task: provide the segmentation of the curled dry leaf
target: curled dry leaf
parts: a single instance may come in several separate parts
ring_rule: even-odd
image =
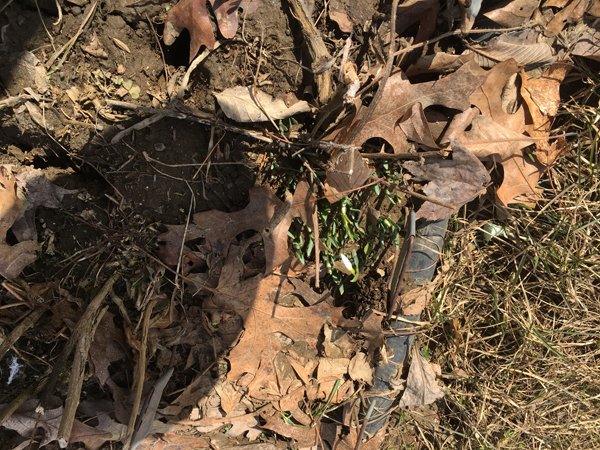
[[[558,11],[546,26],[544,30],[553,35],[558,35],[567,24],[576,22],[581,20],[590,3],[596,2],[598,0],[571,0],[568,5]]]
[[[27,169],[16,175],[13,174],[11,166],[1,165],[0,170],[0,235],[5,237],[0,240],[0,274],[6,278],[11,279],[16,278],[25,267],[37,259],[36,253],[39,248],[35,223],[35,210],[41,206],[52,208],[58,208],[64,195],[75,192],[61,188],[51,183],[39,169]],[[6,241],[6,234],[10,229],[19,242],[10,246]]]
[[[363,107],[359,110],[353,120],[346,124],[334,138],[335,142],[359,146],[369,139],[374,138],[381,138],[387,141],[393,148],[395,153],[402,153],[410,150],[406,135],[399,124],[410,117],[413,105],[420,103],[423,110],[434,105],[438,105],[462,111],[470,107],[469,96],[482,84],[486,74],[473,62],[468,62],[462,66],[455,72],[439,80],[412,85],[405,75],[401,72],[391,76],[386,83],[381,101],[377,105],[362,128],[351,141],[347,141],[353,129],[366,113],[367,108]]]
[[[289,106],[281,99],[277,99],[268,94],[250,86],[247,87],[237,86],[214,94],[221,108],[227,117],[238,122],[256,122],[285,119],[299,113],[310,112],[312,107],[305,101],[298,101]]]
[[[518,133],[523,133],[527,128],[524,108],[520,105],[513,114],[509,112],[504,107],[503,95],[506,87],[518,69],[514,60],[508,60],[495,66],[489,71],[485,81],[471,96],[471,103],[479,108],[482,114],[489,117],[500,126]],[[541,175],[545,167],[524,154],[520,149],[511,156],[502,157],[502,165],[504,174],[503,181],[496,191],[496,195],[501,204],[521,203],[527,205],[532,205],[540,198],[537,186]],[[521,138],[517,138],[515,142],[521,142]]]
[[[406,387],[400,400],[399,406],[403,408],[414,406],[423,406],[431,404],[444,396],[444,392],[436,380],[436,376],[441,373],[439,366],[431,363],[426,360],[414,345],[411,350],[411,362],[406,382]]]
[[[579,56],[597,61],[600,61],[600,24],[597,23],[584,21],[585,22],[578,23],[574,29],[569,31],[568,40],[571,44],[571,55]]]
[[[487,169],[473,154],[457,143],[452,144],[453,151],[451,160],[439,158],[429,158],[423,163],[412,161],[407,162],[402,165],[419,179],[428,181],[427,185],[422,189],[425,194],[449,205],[454,205],[453,209],[431,202],[425,202],[416,213],[417,218],[424,218],[428,220],[439,220],[456,213],[461,206],[474,199],[483,192],[490,179]]]
[[[328,168],[326,173],[325,190],[326,197],[329,202],[334,203],[340,200],[353,190],[360,187],[367,181],[371,174],[371,171],[365,160],[357,149],[340,149],[335,151],[330,159]]]
[[[539,78],[531,78],[525,73],[521,73],[521,94],[525,108],[528,114],[526,131],[528,135],[536,138],[536,158],[543,164],[548,166],[554,163],[561,153],[561,148],[558,142],[551,143],[548,141],[554,118],[558,113],[558,109],[560,102],[560,86],[570,69],[570,65],[563,63],[557,63],[548,67]]]
[[[367,359],[367,355],[363,353],[359,352],[351,359],[348,368],[348,373],[351,379],[356,381],[368,383],[370,386],[373,382],[373,369],[371,365]]]
[[[466,50],[463,54],[473,53],[473,59],[482,67],[488,68],[494,66],[497,62],[501,62],[514,59],[518,66],[542,65],[551,63],[555,61],[556,57],[553,53],[552,47],[547,43],[539,40],[541,34],[530,29],[513,33],[505,33],[489,41],[486,46],[479,47],[475,46],[470,47],[470,50]]]
[[[508,0],[500,3],[500,6],[495,8],[490,11],[484,13],[484,16],[504,27],[517,27],[526,23],[537,9],[539,4],[539,0]]]
[[[235,36],[238,26],[238,11],[241,7],[248,13],[254,12],[258,6],[258,0],[181,0],[167,13],[163,35],[164,45],[172,45],[183,29],[187,29],[190,35],[190,47],[189,58],[191,62],[202,46],[213,49],[216,42],[214,29],[208,8],[207,1],[212,5],[217,22],[219,30],[225,39],[230,39]]]

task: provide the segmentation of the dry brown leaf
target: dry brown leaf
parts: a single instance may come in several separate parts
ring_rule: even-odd
[[[228,380],[235,381],[246,374],[243,381],[248,384],[255,378],[268,381],[273,385],[277,385],[274,375],[273,362],[277,353],[284,348],[286,340],[282,336],[295,342],[304,341],[310,346],[315,346],[324,323],[336,324],[342,319],[341,308],[336,308],[324,302],[308,307],[285,307],[277,304],[281,298],[293,292],[293,285],[282,275],[257,276],[241,281],[237,260],[240,248],[232,246],[229,251],[228,261],[223,268],[215,296],[209,302],[216,307],[235,311],[244,318],[244,332],[240,340],[229,355],[231,366],[228,376]],[[261,390],[262,386],[254,386],[255,390]]]
[[[491,181],[487,169],[474,155],[457,143],[453,143],[452,159],[428,158],[424,163],[412,161],[404,163],[403,167],[410,171],[417,178],[428,181],[427,185],[422,189],[426,195],[449,205],[454,205],[453,209],[435,203],[425,202],[416,213],[417,218],[424,218],[428,220],[439,220],[456,213],[461,206],[474,199],[485,190],[486,185]]]
[[[537,185],[541,177],[541,173],[545,170],[545,166],[533,160],[528,155],[514,155],[514,156],[502,162],[504,176],[503,181],[496,191],[496,195],[501,204],[506,205],[518,203],[528,206],[533,206],[537,201],[541,200],[541,190]]]
[[[250,190],[249,204],[242,210],[230,213],[214,210],[194,214],[193,223],[188,226],[183,255],[182,265],[184,274],[199,270],[206,265],[206,256],[195,247],[198,240],[204,239],[209,252],[216,257],[224,257],[230,244],[240,233],[250,230],[258,231],[262,236],[264,245],[266,262],[266,272],[268,273],[283,263],[288,257],[287,233],[291,222],[291,215],[285,214],[277,224],[270,224],[276,212],[285,206],[268,188],[256,187]],[[169,225],[166,232],[158,237],[159,255],[166,264],[176,267],[179,260],[180,249],[184,239],[185,225]]]
[[[545,30],[552,35],[558,35],[567,24],[576,22],[581,20],[589,5],[590,0],[571,0],[571,2],[565,7],[559,10],[545,27]]]
[[[517,66],[513,59],[494,66],[488,73],[486,80],[481,87],[475,91],[471,98],[471,102],[480,109],[483,115],[489,116],[495,122],[503,127],[521,134],[527,129],[524,107],[520,107],[512,114],[505,110],[503,99],[504,88],[517,71]],[[505,205],[512,203],[520,203],[531,205],[540,198],[537,183],[545,167],[532,160],[521,152],[515,152],[513,156],[504,157],[501,159],[504,175],[502,183],[496,192],[498,200]],[[519,138],[514,142],[521,142]]]
[[[288,423],[284,422],[279,412],[272,408],[261,413],[261,416],[265,422],[261,427],[274,432],[280,435],[293,440],[296,441],[297,448],[301,448],[312,447],[316,445],[318,437],[318,430],[316,426],[306,427],[290,426]]]
[[[435,105],[439,105],[462,111],[470,106],[469,97],[481,84],[486,74],[472,61],[462,66],[455,72],[439,80],[424,83],[412,84],[402,72],[393,75],[388,79],[383,92],[382,100],[378,103],[364,126],[350,142],[348,140],[353,128],[366,113],[368,107],[362,107],[350,123],[346,124],[335,137],[336,142],[359,146],[369,139],[378,137],[387,141],[393,148],[395,153],[403,153],[410,149],[406,136],[399,123],[407,117],[415,104],[420,103],[423,109]]]
[[[419,102],[412,106],[410,114],[407,120],[405,120],[400,123],[400,127],[409,141],[415,142],[429,148],[434,149],[438,148],[426,117],[422,106]]]
[[[504,27],[517,27],[526,23],[537,9],[539,4],[539,0],[509,0],[502,2],[501,6],[485,13],[484,16]]]
[[[36,412],[37,400],[31,400],[26,403],[2,423],[3,427],[15,431],[24,437],[31,438],[34,434],[36,429],[41,428],[44,430],[44,435],[40,442],[40,446],[44,446],[57,440],[58,434],[58,428],[62,419],[63,413],[63,407],[47,410],[43,415]],[[97,450],[106,442],[116,441],[122,438],[122,427],[112,427],[110,423],[115,423],[106,416],[101,424],[104,429],[89,426],[77,420],[74,421],[70,439],[70,443],[82,442],[88,450]]]
[[[208,10],[207,1],[211,2],[220,32],[228,40],[235,36],[238,26],[238,11],[241,7],[248,13],[254,12],[258,6],[258,0],[180,0],[167,14],[163,35],[163,40],[166,45],[172,45],[183,29],[188,29],[190,36],[190,47],[189,58],[191,62],[203,45],[212,51],[216,42],[214,27]]]
[[[410,76],[428,73],[446,73],[453,72],[461,66],[471,60],[473,60],[473,54],[466,54],[458,55],[442,52],[435,52],[434,54],[422,56],[413,64],[407,69],[407,75]]]
[[[371,175],[371,171],[365,160],[357,149],[337,149],[331,156],[326,174],[325,189],[325,194],[327,199],[330,203],[334,203],[340,200],[353,190],[362,186]]]
[[[577,24],[574,29],[569,32],[568,41],[571,42],[571,53],[572,55],[584,57],[596,61],[600,61],[600,25],[596,24],[592,22],[588,23],[585,21]]]
[[[401,298],[401,313],[406,316],[410,315],[419,316],[429,303],[432,297],[433,284],[428,284],[410,290],[410,291],[402,293]]]
[[[335,386],[346,379],[345,376],[348,371],[348,367],[350,362],[350,358],[319,358],[319,363],[317,369],[318,393],[320,399],[331,399],[333,403],[338,403],[344,399],[346,393],[341,389],[335,390]]]
[[[367,355],[363,353],[359,352],[351,359],[348,368],[348,373],[351,379],[356,381],[368,383],[370,386],[373,382],[373,368],[367,359]]]
[[[570,66],[564,63],[556,63],[547,68],[539,78],[531,78],[525,73],[521,74],[522,85],[521,90],[521,95],[528,115],[526,132],[536,139],[536,158],[543,164],[548,166],[554,163],[561,153],[557,143],[550,144],[548,141],[554,118],[558,113],[558,108],[560,104],[560,86],[570,69]]]
[[[468,54],[472,53],[474,61],[482,67],[488,68],[493,66],[498,62],[506,61],[510,59],[514,59],[518,66],[539,65],[548,64],[557,60],[549,43],[539,41],[540,33],[530,30],[524,30],[512,33],[505,33],[497,37],[490,40],[486,45],[481,47],[475,46],[470,47],[470,50],[466,50],[463,54]]]
[[[112,363],[126,359],[127,355],[123,349],[126,348],[125,341],[125,337],[123,331],[115,326],[114,319],[115,316],[110,312],[106,312],[101,321],[94,336],[94,340],[89,352],[89,360],[93,368],[94,374],[101,386],[104,386],[110,378],[109,367]]]
[[[415,42],[420,42],[430,37],[434,32],[440,6],[438,0],[409,0],[401,3],[398,7],[396,25],[396,33],[401,34],[415,23],[420,24],[415,37]]]
[[[483,159],[493,159],[500,162],[516,154],[518,155],[522,154],[522,150],[528,146],[533,144],[534,140],[529,137],[505,127],[495,122],[490,117],[479,115],[472,120],[470,130],[466,131],[461,134],[455,134],[451,138],[456,140],[462,147],[467,149],[478,158]]]
[[[341,31],[347,33],[351,32],[353,28],[353,22],[349,17],[343,5],[337,0],[333,0],[329,2],[328,8],[329,18],[336,23]]]
[[[266,93],[251,86],[244,87],[240,86],[236,86],[214,94],[216,99],[224,113],[227,117],[238,122],[256,122],[285,119],[299,113],[310,112],[312,107],[305,101],[298,101],[289,106],[281,99],[277,99]]]
[[[39,169],[26,169],[17,175],[13,175],[11,166],[4,165],[0,167],[0,233],[3,237],[0,241],[0,274],[8,279],[16,278],[25,267],[36,260],[36,253],[39,248],[35,223],[35,212],[38,207],[58,208],[64,195],[76,192],[61,188],[51,183]],[[6,241],[6,234],[10,229],[19,243],[10,246]]]
[[[444,396],[444,392],[436,380],[436,376],[441,372],[439,366],[432,364],[425,359],[414,345],[411,350],[411,362],[406,382],[406,387],[398,404],[402,408],[413,406],[423,406],[431,404]]]
[[[371,21],[373,17],[377,12],[377,2],[372,0],[368,1],[362,0],[330,0],[328,3],[329,6],[330,18],[338,23],[342,32],[351,32],[354,24],[362,28]]]
[[[150,436],[143,441],[137,446],[136,450],[196,450],[212,448],[210,438],[205,436],[193,436],[174,433],[164,433],[158,437]]]
[[[524,113],[523,108],[519,108],[513,115],[504,109],[502,96],[504,89],[518,71],[518,66],[514,60],[509,60],[496,65],[486,73],[485,80],[480,86],[478,86],[470,97],[470,102],[480,110],[482,114],[488,116],[501,125],[514,131],[521,132],[525,129]]]
[[[324,356],[331,358],[343,358],[341,357],[349,358],[355,349],[355,344],[351,337],[343,330],[337,328],[333,328],[327,324],[325,324],[323,330],[324,338],[322,343]]]
[[[234,386],[229,382],[225,381],[221,381],[215,385],[214,388],[221,400],[220,405],[224,411],[226,415],[231,415],[234,411],[238,405],[242,396],[240,392],[236,390]]]

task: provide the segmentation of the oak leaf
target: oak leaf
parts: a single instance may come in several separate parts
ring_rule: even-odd
[[[61,188],[51,183],[39,169],[27,169],[14,176],[11,166],[3,165],[0,168],[0,236],[4,236],[0,241],[0,275],[10,279],[16,278],[26,266],[34,262],[37,258],[36,253],[39,248],[35,223],[35,212],[38,207],[58,208],[64,195],[75,192]],[[15,245],[9,245],[6,241],[6,236],[9,229],[18,241]]]
[[[399,406],[403,408],[411,406],[423,406],[431,404],[444,396],[444,392],[436,380],[436,375],[440,374],[440,367],[427,361],[421,354],[417,348],[413,346],[411,352],[411,363],[406,382],[406,387],[400,400]]]
[[[259,275],[245,280],[240,279],[239,255],[240,247],[232,246],[229,251],[228,261],[224,265],[214,297],[209,300],[210,304],[216,308],[233,310],[244,318],[244,333],[228,356],[231,366],[227,376],[228,380],[235,381],[244,375],[245,384],[250,384],[254,378],[262,378],[266,372],[271,374],[264,379],[276,386],[277,382],[273,377],[274,373],[273,362],[276,356],[285,346],[288,339],[294,342],[305,341],[310,346],[315,346],[324,323],[336,324],[342,320],[341,308],[337,308],[325,302],[309,307],[284,307],[277,303],[285,296],[294,292],[294,287],[285,276],[272,274],[265,277]],[[254,390],[260,390],[261,386],[254,385]]]
[[[489,117],[497,124],[509,130],[522,134],[527,128],[524,108],[520,106],[512,113],[506,110],[503,95],[518,69],[515,60],[508,60],[493,67],[488,73],[486,80],[471,96],[471,103],[479,108],[482,114]],[[524,155],[523,151],[515,147],[523,138],[516,138],[507,148],[516,151],[512,156],[508,155],[502,156],[500,160],[504,174],[503,181],[496,191],[497,198],[504,206],[513,203],[521,203],[527,205],[532,205],[540,198],[539,191],[537,187],[541,174],[544,170],[544,166]]]
[[[250,190],[250,199],[248,205],[240,211],[230,212],[211,210],[194,214],[193,223],[188,226],[182,225],[168,225],[166,232],[158,237],[159,255],[166,264],[177,267],[182,242],[184,246],[182,265],[185,275],[206,264],[206,259],[202,252],[197,251],[196,242],[204,240],[204,244],[215,257],[224,257],[230,244],[240,233],[250,230],[258,231],[263,239],[266,262],[266,273],[270,272],[276,267],[282,264],[288,257],[287,234],[292,218],[287,214],[281,214],[280,221],[275,217],[276,211],[282,212],[286,205],[276,197],[268,188],[256,187]],[[278,223],[271,223],[274,217]]]
[[[429,181],[423,189],[424,194],[454,207],[450,208],[439,204],[426,201],[416,213],[417,218],[424,218],[428,220],[439,220],[458,212],[459,208],[476,197],[485,190],[486,185],[491,181],[487,170],[483,164],[470,152],[457,143],[453,143],[452,159],[429,158],[423,163],[412,161],[407,162],[402,165],[419,179]]]
[[[167,14],[163,35],[165,45],[172,45],[183,30],[188,29],[190,36],[190,45],[189,58],[191,62],[203,45],[211,51],[214,47],[216,42],[214,26],[210,16],[207,1],[211,4],[216,18],[219,30],[225,39],[230,39],[235,36],[238,26],[238,9],[243,8],[249,13],[254,12],[258,6],[258,0],[180,0]]]
[[[359,146],[369,139],[374,138],[381,138],[387,141],[392,147],[395,153],[407,152],[410,148],[407,141],[407,137],[401,126],[402,122],[410,117],[412,109],[415,104],[420,104],[423,110],[431,106],[438,105],[462,111],[470,107],[469,96],[482,84],[486,73],[471,61],[463,65],[455,72],[439,80],[424,83],[412,84],[402,72],[390,76],[384,88],[382,99],[375,107],[361,129],[353,138],[349,139],[353,129],[367,113],[368,107],[362,107],[350,123],[346,124],[334,138],[336,142]]]

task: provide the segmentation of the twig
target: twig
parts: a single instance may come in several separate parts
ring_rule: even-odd
[[[35,325],[47,309],[46,305],[37,305],[35,309],[20,322],[0,344],[0,362],[7,352],[20,338],[25,332]]]
[[[48,377],[46,377],[41,380],[36,381],[20,392],[19,395],[8,404],[0,412],[0,425],[7,419],[13,415],[26,401],[30,399],[35,397],[38,393],[42,391],[46,385],[48,381]]]
[[[12,4],[14,0],[8,0],[6,4],[0,8],[0,13],[1,13]]]
[[[20,94],[22,95],[12,96],[8,97],[2,100],[0,100],[0,110],[3,110],[2,109],[19,105],[21,103],[34,99],[34,97],[28,94]]]
[[[89,316],[89,320],[84,323],[85,329],[81,331],[80,337],[77,343],[73,363],[69,380],[69,386],[66,401],[57,436],[58,443],[61,448],[66,448],[69,442],[76,413],[79,404],[89,350],[94,338],[95,333],[97,328],[109,306],[105,306],[98,311],[94,310]],[[96,302],[98,307],[111,290],[103,290],[103,294]],[[91,303],[86,312],[92,307]]]
[[[163,109],[144,107],[127,102],[112,100],[106,100],[106,105],[132,110],[146,114],[157,114],[161,113],[168,117],[174,118],[182,120],[187,120],[209,126],[214,126],[221,129],[249,137],[267,143],[273,143],[273,139],[265,136],[260,133],[250,130],[245,129],[224,123],[212,117],[213,116],[202,112],[186,113],[171,109]]]
[[[152,22],[147,13],[146,12],[145,17],[149,26],[152,31],[158,48],[160,52],[163,64],[163,68],[165,75],[165,81],[168,91],[168,87],[170,78],[170,73],[166,61],[163,49],[160,40]]]
[[[406,270],[407,262],[412,252],[416,235],[416,220],[414,210],[411,210],[409,216],[403,246],[393,270],[390,289],[388,293],[387,306],[387,311],[386,320],[390,320],[395,311],[396,301]]]
[[[58,70],[64,63],[71,49],[78,39],[79,37],[89,24],[96,10],[98,2],[99,1],[95,0],[89,7],[79,28],[73,37],[66,42],[68,43],[65,44],[50,57],[46,64],[46,68],[49,69],[51,68],[59,57],[61,57],[55,69]]]
[[[163,112],[158,112],[149,117],[146,118],[123,130],[118,133],[111,139],[110,143],[114,145],[115,144],[134,131],[138,131],[143,129],[159,121],[168,115]]]
[[[476,29],[465,32],[459,29],[442,34],[434,38],[400,49],[394,53],[394,56],[398,56],[426,46],[444,39],[448,37],[467,35],[474,34],[481,34],[497,32],[506,32],[522,30],[526,28],[525,26],[518,26],[520,27],[501,28],[495,29],[491,28],[487,29]]]
[[[153,308],[155,303],[155,299],[152,299],[147,305],[143,312],[142,325],[142,337],[135,374],[135,380],[134,401],[132,406],[131,413],[127,429],[127,433],[126,444],[123,448],[126,450],[130,448],[132,443],[135,426],[140,407],[143,390],[146,369],[148,330],[149,332],[150,321]]]
[[[324,43],[320,33],[307,12],[304,3],[300,0],[288,0],[292,14],[297,20],[301,27],[302,34],[306,41],[309,53],[312,59],[311,65],[315,74],[315,81],[318,91],[317,98],[321,104],[325,104],[331,97],[333,93],[332,71],[328,70],[320,73],[316,73],[321,64],[330,60],[331,56]]]
[[[368,409],[367,410],[363,419],[363,422],[357,435],[356,442],[354,449],[355,450],[359,450],[361,446],[362,441],[362,437],[363,437],[367,426],[369,422],[375,406],[375,402],[371,402]]]
[[[424,151],[426,152],[404,153],[395,154],[381,153],[365,153],[361,152],[360,156],[364,158],[376,161],[379,160],[419,160],[422,158],[438,157],[442,156],[441,151]]]
[[[345,141],[348,143],[352,142],[370,119],[383,95],[384,90],[393,67],[393,63],[395,55],[396,27],[396,19],[399,0],[393,0],[390,23],[390,42],[388,50],[388,57],[382,77],[377,90],[366,112],[365,113],[351,130]]]
[[[38,2],[38,0],[34,0],[39,19],[48,37],[53,50],[56,50],[54,42],[54,39],[46,26]]]

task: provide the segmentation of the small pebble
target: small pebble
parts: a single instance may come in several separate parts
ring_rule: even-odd
[[[155,143],[154,146],[154,150],[157,152],[161,152],[165,150],[166,149],[166,145],[163,143]]]

